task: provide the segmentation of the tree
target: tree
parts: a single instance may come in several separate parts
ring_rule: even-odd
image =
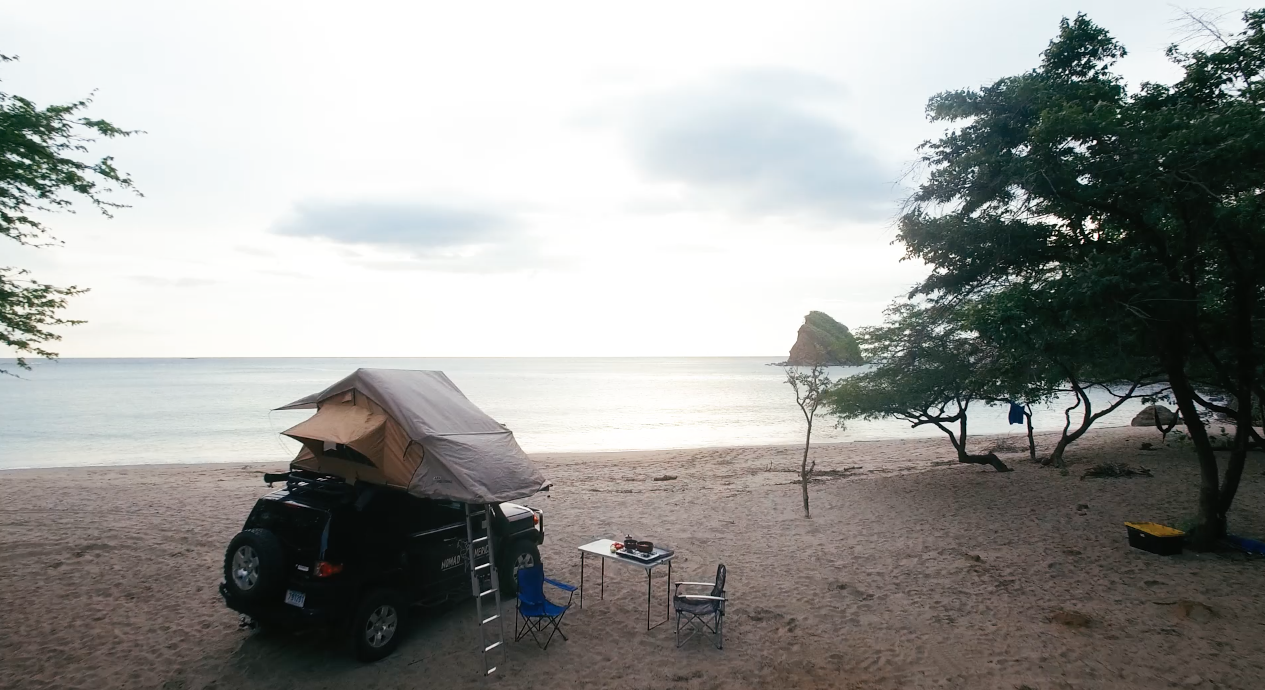
[[[1051,378],[1048,367],[1035,353],[1033,349],[1022,344],[1008,343],[1000,336],[1015,335],[1015,331],[997,330],[1004,322],[994,321],[996,315],[979,304],[967,303],[962,306],[964,326],[970,329],[978,336],[993,345],[994,372],[998,379],[994,387],[997,392],[1004,393],[1004,397],[989,397],[988,401],[995,404],[1020,405],[1025,425],[1030,459],[1034,463],[1038,461],[1033,428],[1033,405],[1051,401],[1057,394],[1057,381]],[[1017,333],[1021,339],[1026,335],[1026,330],[1020,328]]]
[[[815,467],[815,460],[810,466],[808,461],[813,425],[819,407],[833,384],[826,367],[819,363],[814,363],[806,373],[793,366],[785,366],[786,381],[793,389],[797,403],[806,419],[806,436],[800,471],[800,479],[805,517],[811,518],[809,504],[808,485]]]
[[[118,171],[109,155],[94,161],[79,160],[87,151],[93,135],[109,138],[125,137],[137,132],[120,129],[107,121],[83,116],[92,99],[41,108],[23,97],[0,92],[0,235],[25,246],[39,247],[60,244],[38,218],[43,212],[72,211],[70,195],[82,196],[107,216],[124,205],[105,198],[107,193],[117,190],[136,191],[129,176]],[[17,367],[30,369],[24,354],[54,359],[57,355],[45,346],[61,338],[52,328],[82,323],[59,317],[69,298],[86,291],[75,286],[59,287],[32,280],[29,271],[13,267],[0,267],[0,343],[17,354]],[[0,55],[0,64],[16,61],[15,57]]]
[[[996,348],[1003,379],[999,386],[1012,397],[1028,401],[1053,401],[1058,394],[1070,394],[1075,402],[1064,410],[1064,424],[1059,441],[1043,464],[1062,467],[1065,449],[1088,431],[1092,424],[1129,401],[1143,396],[1142,388],[1159,377],[1152,359],[1131,354],[1139,348],[1126,340],[1131,334],[1102,321],[1081,322],[1076,316],[1091,306],[1080,304],[1081,290],[1066,293],[1060,289],[1076,284],[1065,280],[1035,285],[1015,284],[976,297],[965,306],[966,324]],[[1096,388],[1113,400],[1096,411],[1090,393]],[[1072,416],[1078,409],[1080,414],[1074,429]],[[1036,457],[1029,430],[1031,456]],[[1030,410],[1027,415],[1031,430]],[[1146,389],[1153,396],[1157,391]]]
[[[1029,460],[1034,463],[1038,462],[1034,437],[1033,416],[1032,401],[1025,400],[1022,406],[1023,417],[1025,422],[1029,452]]]
[[[1010,471],[995,453],[976,455],[968,452],[968,414],[971,403],[990,404],[1005,397],[1005,393],[999,389],[995,366],[995,351],[980,339],[962,328],[960,313],[945,307],[921,308],[911,303],[897,303],[888,309],[884,326],[861,329],[858,336],[864,355],[874,366],[871,370],[839,381],[825,397],[829,411],[841,419],[897,418],[909,422],[912,428],[931,424],[946,434],[955,450],[958,462],[991,465],[998,471]]]
[[[900,236],[909,257],[927,261],[933,272],[915,291],[935,303],[979,297],[1006,289],[1047,290],[1080,297],[1067,302],[1066,320],[1077,325],[1109,324],[1120,333],[1124,356],[1148,360],[1168,383],[1200,462],[1199,515],[1191,541],[1206,548],[1224,535],[1226,517],[1240,481],[1249,440],[1256,437],[1248,413],[1240,414],[1209,400],[1199,387],[1210,384],[1245,402],[1262,395],[1265,250],[1265,9],[1245,13],[1245,30],[1220,41],[1212,52],[1169,49],[1169,56],[1185,73],[1174,85],[1144,84],[1132,94],[1111,68],[1126,50],[1083,15],[1064,21],[1036,69],[981,88],[940,93],[928,102],[929,119],[957,126],[922,149],[929,172],[900,221]],[[1224,478],[1197,407],[1220,412],[1235,421],[1236,431]]]

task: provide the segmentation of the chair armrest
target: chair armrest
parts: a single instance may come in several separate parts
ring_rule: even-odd
[[[692,600],[727,601],[727,597],[723,596],[701,595],[692,595],[686,594],[684,595],[677,595],[677,598]]]
[[[577,591],[578,587],[564,583],[548,578],[544,578],[544,582],[545,582],[555,587],[568,592],[572,592]]]
[[[686,582],[682,581],[673,583],[675,584],[673,592],[679,594],[679,591],[682,586],[689,586],[713,588],[715,583],[705,582]]]

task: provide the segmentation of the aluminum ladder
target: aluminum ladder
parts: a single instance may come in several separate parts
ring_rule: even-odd
[[[477,506],[466,504],[467,548],[467,559],[471,580],[471,586],[476,602],[481,655],[484,661],[485,677],[496,671],[498,666],[492,664],[489,653],[499,648],[501,652],[501,665],[506,659],[500,589],[494,554],[492,535],[493,514],[491,505]],[[485,616],[484,603],[489,596],[494,597],[495,613]],[[492,623],[496,624],[494,639],[488,636],[492,633],[486,627]],[[475,538],[481,520],[483,536]],[[488,546],[482,556],[478,555],[484,545]],[[482,588],[485,575],[488,589]]]

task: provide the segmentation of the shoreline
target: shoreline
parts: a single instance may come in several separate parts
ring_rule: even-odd
[[[544,451],[526,453],[534,459],[545,457],[549,458],[622,456],[632,459],[639,455],[646,456],[663,453],[717,451],[740,449],[782,449],[793,448],[802,450],[803,444],[787,443],[755,444],[669,447],[651,449]],[[134,468],[219,467],[241,465],[245,466],[268,465],[280,463],[288,465],[291,460],[225,460],[227,461],[186,463],[168,462],[115,464],[111,463],[72,465],[22,466],[0,468],[0,476],[10,473],[83,469]],[[942,434],[931,436],[872,438],[811,443],[811,449],[829,449],[860,444],[878,444],[928,442],[938,440],[948,444],[947,438]],[[1011,434],[985,434],[970,437],[972,445],[995,442],[999,439],[1021,436],[1026,446],[1026,429],[1022,434],[1017,430]],[[1093,425],[1088,433],[1104,430],[1127,428],[1146,430],[1152,427],[1133,427],[1125,425]],[[1036,430],[1034,436],[1040,448],[1042,437],[1058,436],[1060,431]]]

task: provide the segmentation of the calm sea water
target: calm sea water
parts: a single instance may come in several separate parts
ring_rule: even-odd
[[[220,359],[65,359],[58,362],[38,362],[22,379],[0,378],[0,468],[165,463],[289,461],[298,445],[277,433],[309,416],[309,411],[269,412],[273,408],[320,390],[359,367],[441,369],[478,405],[512,430],[527,452],[599,451],[802,443],[804,422],[781,368],[766,365],[778,357],[762,358],[600,358]],[[814,441],[852,441],[938,435],[933,427],[913,429],[898,421],[852,422],[840,433],[824,419],[815,425]],[[1007,426],[1005,408],[982,408],[971,416],[972,434],[1023,433],[1021,426]],[[1038,429],[1061,428],[1061,414],[1049,409],[1034,416]],[[1099,424],[1125,425],[1141,404],[1130,403]],[[838,369],[834,376],[847,375],[856,369]]]

